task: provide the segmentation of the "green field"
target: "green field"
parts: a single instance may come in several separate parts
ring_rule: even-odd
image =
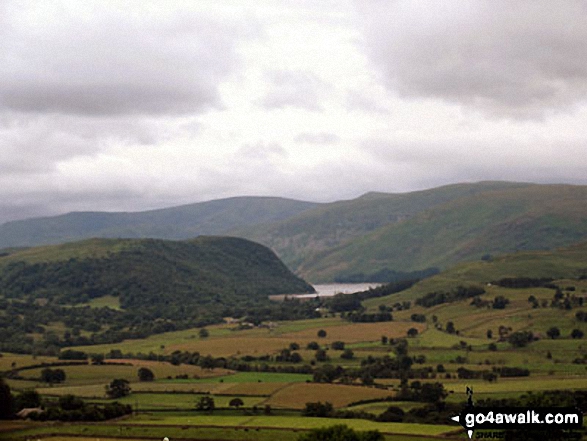
[[[406,338],[414,372],[427,371],[427,379],[408,379],[408,387],[441,382],[447,392],[446,405],[464,406],[467,386],[474,390],[474,399],[517,399],[529,393],[537,395],[549,391],[587,391],[587,337],[571,338],[571,331],[580,330],[587,336],[587,323],[578,320],[576,313],[587,312],[587,302],[579,303],[577,297],[587,298],[587,280],[573,279],[570,274],[581,266],[587,269],[587,257],[577,264],[570,256],[585,256],[584,248],[561,252],[563,257],[551,253],[519,254],[460,266],[419,283],[399,294],[364,301],[371,311],[378,311],[381,305],[393,308],[398,302],[411,301],[409,309],[394,309],[392,322],[352,323],[330,312],[315,320],[285,321],[246,330],[237,330],[234,324],[208,325],[209,337],[200,339],[197,328],[159,334],[140,340],[128,340],[117,344],[87,346],[75,348],[90,353],[108,353],[115,348],[130,356],[126,359],[110,360],[121,364],[62,366],[67,378],[62,384],[49,385],[40,381],[43,368],[17,369],[41,363],[60,363],[55,357],[7,354],[0,357],[0,370],[6,372],[16,368],[20,377],[6,380],[15,394],[34,387],[49,404],[65,395],[72,394],[85,398],[91,405],[113,402],[105,397],[105,386],[116,377],[130,381],[131,394],[118,400],[139,412],[120,420],[94,424],[80,423],[0,423],[0,439],[65,439],[77,436],[95,441],[98,437],[113,439],[169,439],[284,441],[296,441],[299,434],[314,428],[343,423],[357,430],[380,430],[390,440],[462,439],[462,431],[448,420],[427,424],[378,422],[363,418],[318,418],[302,416],[301,411],[310,402],[331,402],[335,409],[381,415],[392,405],[411,415],[428,405],[423,401],[401,399],[400,377],[371,378],[372,384],[360,376],[338,377],[331,383],[316,383],[312,374],[270,371],[305,368],[321,371],[341,367],[351,374],[384,357],[393,362],[398,339]],[[223,368],[206,369],[193,365],[133,359],[129,354],[152,353],[168,356],[175,351],[197,352],[224,360],[241,361],[246,356],[257,357],[248,363],[251,371],[235,371]],[[560,288],[559,298],[576,298],[568,308],[552,305],[556,290],[547,287],[515,289],[500,287],[493,282],[503,275],[533,277],[546,269],[566,277],[552,282]],[[425,307],[416,305],[415,300],[429,292],[453,288],[459,285],[483,287],[487,291],[478,298],[488,303],[483,307],[474,306],[471,298]],[[497,376],[491,380],[458,378],[464,367],[467,371],[491,373],[504,368],[530,369],[529,376],[513,377]],[[537,339],[515,348],[507,338],[516,331],[530,331]],[[294,342],[303,361],[295,363],[276,358]],[[214,412],[197,412],[195,406],[204,397],[213,398],[215,406]],[[335,341],[341,341],[353,351],[353,359],[341,359],[342,351],[331,348]],[[140,382],[136,372],[142,367],[150,368],[155,376],[155,381]],[[307,344],[316,341],[327,359],[317,360],[317,352],[306,348]],[[500,295],[510,302],[502,309],[491,307],[491,302]],[[560,329],[560,336],[551,339],[547,333],[552,326]],[[235,397],[244,401],[240,410],[229,405]],[[424,315],[425,322],[413,322],[412,314]],[[533,295],[539,304],[536,308],[527,299]],[[417,336],[407,337],[409,328],[417,330]],[[326,331],[326,336],[318,337],[318,330]],[[456,329],[449,333],[449,321]],[[541,270],[536,274],[534,264]]]

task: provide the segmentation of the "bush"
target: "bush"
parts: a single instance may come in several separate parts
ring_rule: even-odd
[[[114,379],[106,388],[106,393],[109,398],[117,399],[115,398],[121,398],[130,394],[131,390],[130,386],[128,381],[124,379]]]
[[[297,441],[382,441],[386,438],[378,431],[370,431],[362,432],[354,430],[345,425],[336,425],[329,427],[314,429],[307,433],[302,435],[301,434]]]
[[[139,381],[145,382],[150,381],[154,381],[155,377],[153,373],[150,369],[144,367],[140,367],[138,371],[138,375]]]

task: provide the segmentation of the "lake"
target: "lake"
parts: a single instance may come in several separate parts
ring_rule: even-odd
[[[341,293],[346,294],[350,294],[355,292],[368,290],[370,288],[379,286],[382,284],[374,283],[356,283],[352,284],[336,283],[330,284],[317,284],[313,285],[317,293],[312,294],[291,294],[286,296],[290,298],[313,298],[317,296],[324,297],[329,297]],[[278,300],[282,300],[286,295],[276,295],[274,296],[270,296],[271,299]]]

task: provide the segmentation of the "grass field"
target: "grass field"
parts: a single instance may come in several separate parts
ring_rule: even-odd
[[[372,399],[384,399],[394,394],[390,391],[373,388],[334,384],[296,383],[276,391],[267,401],[272,407],[300,409],[304,407],[307,402],[316,401],[328,402],[332,403],[334,407],[343,407],[358,401]]]
[[[169,354],[178,349],[217,357],[270,356],[262,361],[252,361],[265,370],[308,365],[318,369],[328,364],[344,366],[347,370],[360,369],[369,357],[394,356],[394,345],[381,343],[382,336],[392,339],[403,338],[411,327],[418,330],[418,336],[408,338],[409,355],[421,360],[413,368],[431,368],[434,377],[420,382],[442,382],[448,392],[447,403],[463,403],[466,399],[466,387],[473,387],[475,401],[487,398],[518,398],[524,394],[555,390],[587,390],[587,364],[580,362],[587,357],[587,337],[572,339],[569,334],[576,328],[587,334],[587,324],[576,320],[577,311],[587,311],[587,305],[567,310],[549,306],[533,308],[527,299],[532,294],[540,301],[551,302],[553,289],[508,289],[486,284],[496,273],[483,271],[485,261],[451,270],[435,280],[427,279],[406,292],[365,302],[375,311],[382,303],[391,306],[402,299],[411,299],[411,309],[393,312],[394,321],[381,323],[350,323],[338,317],[277,323],[275,327],[235,330],[233,325],[223,324],[208,327],[211,336],[204,339],[198,337],[198,328],[157,335],[142,340],[79,348],[89,353],[106,353],[113,349],[128,353],[150,353]],[[116,361],[132,365],[76,366],[62,367],[68,377],[64,384],[50,386],[34,380],[40,376],[41,368],[21,371],[21,375],[32,380],[6,380],[15,391],[33,388],[49,399],[69,394],[85,397],[95,403],[105,403],[105,386],[115,377],[131,381],[132,394],[120,400],[140,410],[139,414],[115,423],[50,425],[22,430],[3,434],[0,423],[0,439],[65,439],[77,436],[93,441],[100,436],[115,439],[169,439],[284,441],[295,441],[301,431],[332,424],[346,424],[358,430],[376,429],[386,433],[387,440],[463,439],[453,433],[458,427],[449,425],[387,424],[357,419],[346,420],[302,417],[299,411],[309,402],[331,402],[336,409],[360,410],[378,415],[392,405],[401,407],[405,411],[422,407],[425,403],[385,401],[399,391],[400,379],[375,378],[376,384],[387,388],[312,382],[312,375],[304,374],[261,372],[235,372],[224,369],[209,370],[187,365],[176,366],[165,362],[126,359]],[[471,299],[426,308],[415,305],[413,295],[465,283],[484,285],[487,292],[480,299],[491,301],[501,294],[511,301],[505,309],[479,308],[471,305]],[[457,370],[461,367],[476,371],[490,371],[505,366],[531,369],[530,377],[499,378],[495,381],[457,379]],[[43,362],[56,362],[55,358],[4,354],[0,359],[0,371]],[[520,330],[532,331],[539,339],[519,348],[498,339],[500,325],[511,333]],[[587,281],[567,280],[555,281],[565,289],[564,294],[587,297]],[[301,363],[279,362],[273,357],[294,342],[300,346]],[[194,405],[204,394],[213,398],[218,410],[211,414],[194,412]],[[334,341],[342,341],[354,351],[354,359],[340,359],[341,351],[330,348]],[[329,360],[317,362],[314,351],[305,348],[313,340],[326,350]],[[155,373],[156,382],[138,382],[137,370],[146,366]],[[228,409],[230,401],[237,396],[244,401],[243,410]],[[553,326],[560,328],[561,336],[556,339],[547,338],[546,331]],[[411,315],[425,314],[426,323],[412,322]],[[445,329],[450,320],[459,333],[448,333]],[[262,414],[266,405],[270,406],[273,415]],[[326,330],[326,338],[316,336],[320,329]],[[187,375],[187,379],[176,379],[180,375]]]

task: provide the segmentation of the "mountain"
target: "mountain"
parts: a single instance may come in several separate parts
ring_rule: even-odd
[[[556,185],[498,182],[480,182],[450,185],[426,190],[400,194],[368,193],[356,199],[322,204],[275,198],[234,198],[139,213],[75,213],[49,218],[12,222],[0,226],[0,247],[21,246],[43,243],[53,243],[92,237],[145,237],[183,239],[205,234],[226,235],[248,239],[271,248],[293,272],[314,283],[337,281],[365,281],[400,278],[414,274],[429,275],[459,262],[477,260],[486,255],[494,255],[522,250],[547,250],[587,240],[587,186]]]
[[[197,307],[199,312],[232,305],[265,301],[270,294],[314,292],[312,287],[291,273],[272,251],[261,245],[239,238],[203,236],[189,241],[170,241],[154,239],[94,239],[60,245],[31,248],[0,257],[0,291],[5,298],[25,299],[40,299],[56,304],[77,304],[108,295],[119,297],[121,308],[126,309],[181,307]]]
[[[332,249],[314,255],[297,268],[298,273],[312,281],[331,280],[341,275],[358,273],[371,274],[386,268],[398,271],[407,271],[432,267],[446,268],[455,263],[480,259],[484,256],[527,250],[547,250],[587,240],[587,187],[566,185],[532,185],[513,188],[495,189],[456,199],[421,212],[406,220],[384,226]]]
[[[282,221],[232,230],[230,234],[256,241],[272,248],[289,267],[295,271],[309,272],[309,262],[318,263],[322,252],[328,253],[343,245],[377,230],[382,227],[408,221],[417,214],[462,198],[471,197],[487,192],[498,190],[511,191],[532,186],[532,184],[499,182],[481,182],[470,184],[455,184],[422,191],[398,194],[370,193],[356,199],[325,204]]]
[[[221,235],[234,228],[282,220],[320,205],[319,204],[282,198],[264,197],[236,197],[169,208],[139,212],[108,213],[104,212],[75,212],[57,216],[14,221],[0,225],[0,248],[33,246],[49,244],[56,244],[96,237],[109,238],[138,238],[187,239],[202,235]]]

